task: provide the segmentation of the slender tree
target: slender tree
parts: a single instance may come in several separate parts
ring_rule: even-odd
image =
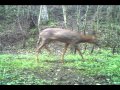
[[[86,31],[87,21],[87,16],[89,8],[89,5],[87,5],[86,11],[84,16],[84,20],[83,24],[84,26],[84,30],[83,28],[84,35],[86,35]],[[83,53],[85,53],[87,46],[86,42],[85,44],[84,51]]]
[[[26,33],[23,29],[22,24],[21,26],[20,15],[20,11],[21,7],[20,4],[17,8],[17,14],[18,24],[20,29],[20,33],[21,31],[23,35],[23,46],[21,47],[25,48],[26,44]]]
[[[96,32],[99,30],[99,19],[101,11],[102,6],[97,5],[99,6],[97,6],[96,17],[95,15],[97,23],[96,24],[96,29],[94,30],[93,28],[93,32]],[[95,46],[94,44],[91,50],[91,53],[93,53]],[[94,34],[95,34],[96,33],[94,33]]]
[[[80,29],[80,10],[81,6],[79,5],[77,5],[77,24],[78,32]]]
[[[67,27],[67,21],[66,14],[67,16],[66,10],[66,6],[64,5],[62,5],[63,14],[64,20],[64,24],[66,29]]]
[[[38,26],[39,34],[40,34],[40,28],[41,30],[40,26],[41,22],[41,17],[42,5],[40,5],[39,9],[38,22]],[[39,43],[40,35],[39,35],[38,41],[37,42],[37,46]]]

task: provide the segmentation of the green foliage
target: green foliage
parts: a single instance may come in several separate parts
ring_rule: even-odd
[[[77,72],[84,74],[82,75],[94,76],[98,75],[99,76],[105,76],[109,78],[110,79],[111,79],[110,83],[115,84],[119,84],[120,82],[119,75],[120,77],[120,68],[119,70],[120,64],[119,65],[120,59],[120,55],[113,55],[109,52],[111,51],[108,51],[102,50],[97,53],[99,54],[87,55],[85,53],[86,59],[83,63],[83,61],[80,60],[82,59],[78,59],[78,55],[75,55],[75,59],[74,64],[72,61],[72,63],[70,62],[66,63],[65,66],[70,67],[75,67],[73,68],[79,71]],[[72,54],[71,56],[68,56],[72,58]]]
[[[40,61],[39,59],[39,64],[36,63],[36,59],[35,55],[31,54],[20,54],[16,55],[8,54],[4,54],[0,55],[0,73],[1,71],[0,77],[1,85],[28,85],[39,84],[37,85],[51,84],[52,81],[50,80],[45,79],[41,78],[42,73],[47,71],[51,69],[54,63],[57,61],[61,62],[59,58],[61,57],[59,56],[54,56],[49,54],[44,51],[43,53],[39,55]],[[95,51],[94,54],[89,55],[89,51],[86,51],[85,55],[84,53],[85,60],[82,60],[80,56],[78,54],[74,55],[70,54],[69,55],[65,55],[65,62],[62,67],[72,68],[78,73],[89,76],[104,76],[109,79],[109,83],[112,84],[120,84],[120,78],[119,80],[120,74],[120,63],[119,65],[120,59],[120,55],[112,55],[109,50],[105,51],[106,50],[98,50],[100,51]],[[49,63],[47,62],[53,62],[51,63],[47,64]]]
[[[55,27],[57,22],[53,21],[54,20],[49,20],[47,24],[48,24],[49,27]]]
[[[30,32],[29,33],[34,36],[34,33],[35,35],[37,31],[38,33],[38,29],[34,28],[36,29],[30,29]]]
[[[35,57],[32,55],[24,55],[20,54],[22,55],[0,55],[0,60],[1,58],[0,65],[1,68],[0,69],[1,74],[0,75],[0,80],[2,85],[6,84],[7,85],[11,85],[16,84],[14,85],[28,84],[26,85],[33,84],[38,84],[49,83],[49,81],[43,80],[35,76],[34,73],[31,73],[35,71],[34,70],[38,68],[43,68],[43,71],[39,71],[39,70],[37,71],[42,72],[49,68],[49,64],[48,66],[47,63],[42,63],[39,65],[36,64],[34,60],[35,60]]]

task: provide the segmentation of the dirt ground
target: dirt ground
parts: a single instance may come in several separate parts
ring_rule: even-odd
[[[49,62],[54,65],[51,66],[53,67],[48,70],[43,72],[37,72],[40,71],[40,68],[36,68],[36,70],[34,72],[35,75],[42,79],[44,79],[48,81],[52,81],[50,83],[46,83],[46,82],[43,84],[48,85],[110,85],[109,80],[109,78],[104,76],[93,76],[95,77],[86,76],[77,72],[78,71],[73,68],[64,67],[63,68],[62,63],[56,62]]]

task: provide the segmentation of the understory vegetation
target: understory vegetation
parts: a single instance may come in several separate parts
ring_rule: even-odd
[[[66,54],[65,56],[64,63],[61,63],[61,56],[52,54],[50,56],[48,53],[44,52],[43,53],[39,55],[39,63],[36,62],[36,58],[35,54],[1,54],[0,57],[0,84],[3,85],[48,85],[67,84],[75,84],[73,85],[80,84],[80,83],[84,85],[87,84],[103,85],[116,84],[120,84],[120,62],[120,55],[116,54],[114,55],[113,56],[109,50],[104,50],[100,49],[102,50],[96,51],[92,54],[90,54],[87,50],[84,54],[85,60],[82,60],[81,56],[78,55],[80,54]]]

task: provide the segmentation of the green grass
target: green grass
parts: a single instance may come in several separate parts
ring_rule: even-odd
[[[120,84],[120,55],[115,54],[113,56],[109,50],[105,51],[106,50],[99,50],[101,51],[96,51],[92,54],[89,54],[89,51],[85,51],[87,52],[83,55],[85,59],[86,60],[82,60],[81,56],[77,55],[79,54],[73,55],[71,54],[65,55],[65,62],[62,66],[62,64],[60,60],[60,56],[54,55],[50,55],[46,53],[40,54],[39,59],[40,57],[39,64],[36,63],[36,58],[34,54],[16,54],[18,55],[12,54],[1,54],[0,57],[0,84],[3,85],[23,85],[21,84],[29,85],[34,84],[38,85],[51,84],[52,81],[50,80],[43,79],[38,75],[40,75],[45,72],[46,72],[51,69],[56,62],[57,60],[62,67],[72,68],[72,69],[76,71],[76,73],[85,75],[90,76],[105,76],[109,78],[110,80],[108,81],[112,84]],[[52,61],[52,63],[48,63],[48,61]],[[35,74],[36,73],[38,74]]]
[[[35,77],[35,75],[31,72],[37,69],[38,68],[43,68],[41,69],[42,71],[37,70],[38,72],[42,72],[48,69],[49,67],[49,65],[48,64],[43,62],[39,64],[38,65],[35,61],[35,56],[33,55],[21,55],[23,54],[16,55],[8,54],[10,55],[5,54],[4,55],[0,55],[0,80],[1,84],[11,85],[12,84],[29,84],[27,85],[32,84],[44,84],[42,83],[46,81],[44,80],[42,80],[37,77]],[[47,82],[49,82],[48,80]],[[31,74],[28,74],[29,73]]]
[[[82,75],[94,76],[98,75],[99,76],[105,76],[110,78],[111,79],[110,83],[115,84],[120,84],[120,62],[119,64],[120,60],[120,55],[112,55],[110,52],[110,51],[101,50],[97,55],[97,52],[91,55],[86,53],[84,56],[86,59],[84,62],[79,59],[80,57],[77,55],[75,55],[75,59],[74,63],[69,63],[69,62],[65,64],[65,66],[70,67],[74,67],[74,69],[78,69],[78,72],[84,74]],[[72,58],[72,55],[68,56],[67,55],[66,59],[69,58],[69,59]]]

